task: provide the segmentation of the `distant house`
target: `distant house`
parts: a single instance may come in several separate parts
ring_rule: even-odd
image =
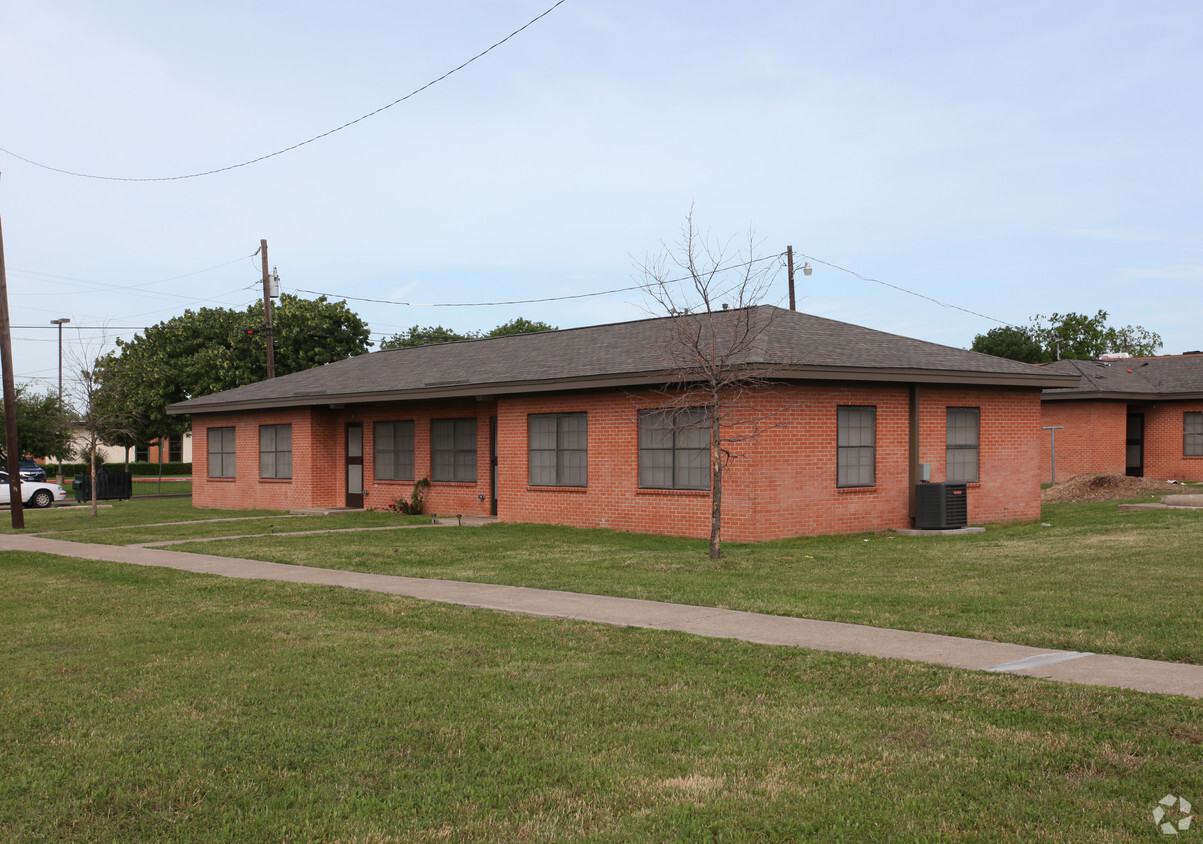
[[[128,460],[135,463],[192,462],[192,433],[186,433],[181,436],[165,439],[160,453],[158,440],[146,446],[138,446],[129,451],[123,447],[102,444],[98,445],[98,463],[122,464]],[[63,462],[78,462],[85,463],[89,440],[88,432],[81,422],[72,426],[71,451],[72,457]],[[41,464],[58,464],[57,458],[38,458]]]
[[[430,477],[427,512],[493,515],[504,521],[531,522],[707,537],[710,517],[709,433],[684,423],[694,411],[665,412],[662,387],[673,378],[669,341],[674,317],[377,352],[170,406],[171,414],[191,414],[195,442],[193,501],[200,508],[382,507],[409,495],[416,479]],[[1077,379],[1046,369],[763,305],[742,313],[765,329],[756,348],[735,363],[767,378],[767,384],[738,398],[750,414],[772,413],[776,426],[739,447],[724,484],[724,537],[735,541],[910,527],[921,464],[930,467],[930,479],[968,482],[970,520],[976,523],[1036,519],[1039,515],[1040,395],[1043,388],[1073,385]]]
[[[1090,361],[1064,360],[1045,366],[1047,370],[1078,377],[1076,386],[1045,389],[1042,405],[1042,427],[1047,428],[1042,446],[1042,480],[1052,479],[1054,435],[1056,455],[1056,478],[1060,480],[1091,471],[1161,479],[1203,481],[1203,354],[1193,353],[1184,355]]]

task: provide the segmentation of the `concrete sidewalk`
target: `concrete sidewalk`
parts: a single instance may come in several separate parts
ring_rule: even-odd
[[[960,668],[1203,698],[1203,666],[1047,649],[955,637],[703,607],[521,587],[370,574],[187,553],[151,548],[84,544],[24,535],[0,535],[0,550],[25,551],[234,577],[353,588],[460,605],[551,618],[563,618],[622,626],[682,631],[699,635],[915,661]]]

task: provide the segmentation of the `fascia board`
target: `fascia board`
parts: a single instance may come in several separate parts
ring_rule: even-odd
[[[289,407],[446,400],[486,396],[493,397],[515,394],[657,386],[676,380],[676,375],[671,369],[652,372],[579,378],[431,386],[398,391],[377,391],[352,393],[296,394],[288,396],[206,403],[201,406],[190,408],[183,402],[169,406],[166,413],[173,415],[218,413]],[[783,367],[766,365],[755,368],[766,378],[789,381],[842,381],[904,383],[1041,388],[1076,386],[1080,383],[1079,376],[967,372],[936,370],[833,367]]]

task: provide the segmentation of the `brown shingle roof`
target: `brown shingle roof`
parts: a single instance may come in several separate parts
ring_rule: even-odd
[[[1203,355],[1182,355],[1144,358],[1133,358],[1110,361],[1078,360],[1062,360],[1044,367],[1050,371],[1079,376],[1079,385],[1067,388],[1045,389],[1044,398],[1051,400],[1093,398],[1132,399],[1176,398],[1181,399],[1203,398]]]
[[[421,399],[665,383],[673,369],[670,338],[673,319],[706,319],[705,315],[690,315],[374,352],[302,372],[171,405],[169,413],[197,413],[267,407]],[[1063,386],[1073,383],[1064,374],[1026,364],[769,306],[714,313],[717,320],[755,319],[759,341],[737,361],[779,378],[833,380],[899,380],[926,383],[992,384],[1036,387]]]

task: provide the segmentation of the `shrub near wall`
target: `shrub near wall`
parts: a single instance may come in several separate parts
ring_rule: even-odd
[[[162,476],[167,477],[192,476],[192,463],[162,463]],[[142,476],[159,477],[159,464],[151,463],[130,463],[127,470],[134,476]],[[62,470],[64,477],[73,477],[80,474],[87,474],[88,466],[84,463],[62,463]],[[127,472],[126,464],[122,462],[109,462],[101,465],[110,471],[117,472]],[[58,470],[57,464],[48,463],[43,466],[48,477],[57,476]]]

